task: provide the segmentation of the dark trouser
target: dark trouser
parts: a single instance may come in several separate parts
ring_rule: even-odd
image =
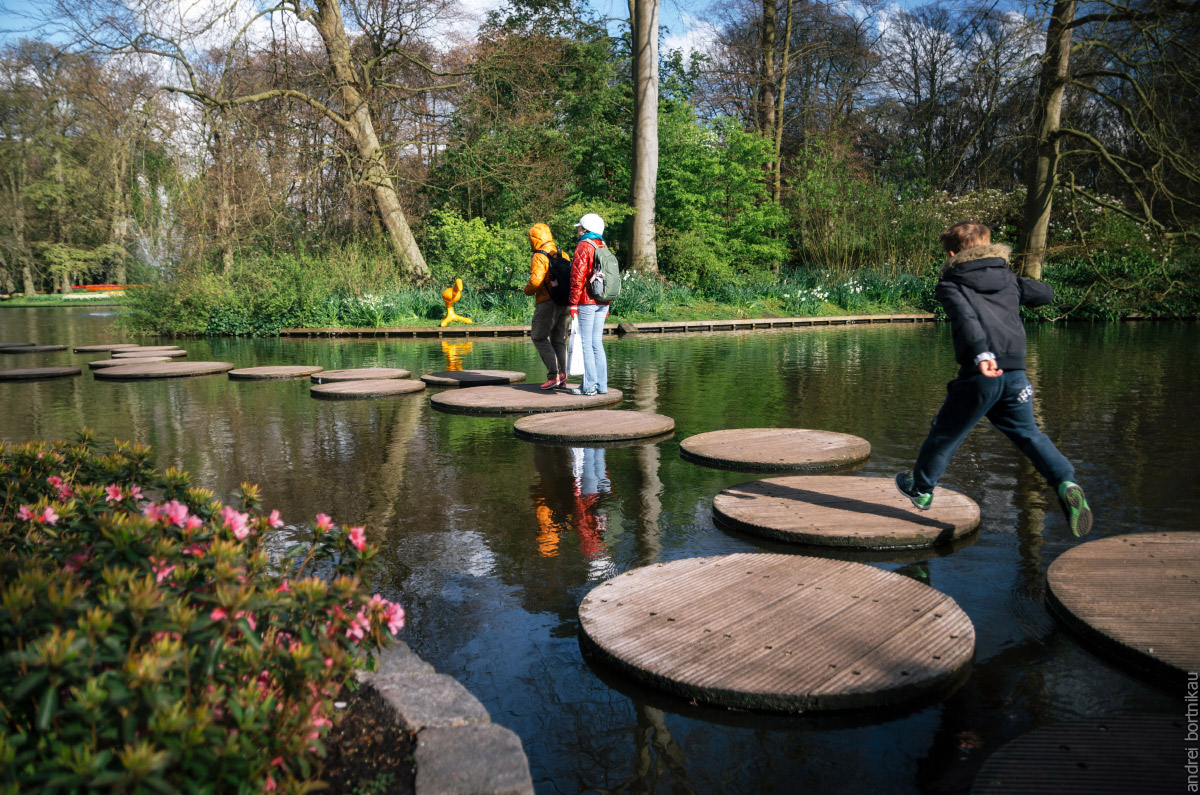
[[[570,316],[569,307],[557,305],[552,299],[536,304],[531,326],[531,339],[548,371],[548,378],[567,371],[566,347]]]
[[[977,423],[986,416],[993,425],[1015,443],[1052,487],[1075,478],[1073,466],[1038,427],[1033,412],[1033,390],[1024,370],[1007,370],[999,378],[989,378],[981,374],[958,378],[948,384],[946,399],[932,423],[930,432],[922,446],[913,469],[914,486],[918,492],[929,492],[936,485],[957,449]]]

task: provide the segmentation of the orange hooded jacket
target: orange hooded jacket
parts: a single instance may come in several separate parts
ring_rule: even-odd
[[[526,295],[535,296],[538,304],[551,299],[547,278],[549,266],[549,260],[544,254],[538,253],[542,250],[559,251],[554,243],[551,231],[545,223],[537,223],[529,231],[529,236],[531,248],[534,252],[531,262],[531,275],[523,290]]]

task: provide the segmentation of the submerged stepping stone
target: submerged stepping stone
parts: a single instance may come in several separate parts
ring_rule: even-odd
[[[240,380],[270,380],[298,378],[308,376],[320,372],[325,368],[318,366],[264,366],[260,367],[236,369],[228,372],[229,379]]]
[[[79,375],[82,371],[82,367],[71,367],[49,367],[5,370],[0,370],[0,381],[34,380],[65,377]]]
[[[188,355],[186,350],[180,349],[150,350],[140,349],[132,349],[113,352],[110,357],[115,360],[142,358],[148,356],[171,358],[180,358]]]
[[[493,385],[501,385],[524,381],[526,374],[518,371],[496,370],[462,370],[460,371],[443,371],[421,376],[421,380],[430,386],[439,387],[469,387]]]
[[[714,520],[738,530],[779,540],[816,545],[871,549],[916,548],[948,543],[972,532],[981,521],[978,504],[963,494],[936,487],[932,506],[929,511],[919,511],[901,494],[889,478],[826,475],[822,476],[787,476],[744,483],[722,491],[713,500]]]
[[[682,697],[735,708],[808,711],[887,706],[945,691],[965,677],[974,651],[976,633],[969,618],[950,597],[908,577],[860,563],[783,554],[743,553],[681,560],[634,569],[596,586],[578,608],[584,645],[629,675]]]
[[[817,470],[851,465],[869,459],[871,448],[869,442],[857,436],[829,431],[792,428],[744,428],[719,430],[691,436],[680,443],[680,455],[686,460],[706,466],[747,470]]]
[[[514,423],[514,432],[518,437],[535,441],[558,442],[611,442],[662,437],[674,431],[675,423],[672,418],[654,413],[626,410],[597,409],[589,411],[569,411],[540,414],[521,418]]]
[[[317,385],[310,387],[310,395],[315,398],[330,399],[368,399],[388,397],[423,391],[427,386],[419,380],[385,378],[379,379],[358,380]]]
[[[397,368],[355,368],[353,369],[325,370],[311,376],[312,382],[317,384],[363,380],[396,379],[406,379],[412,374],[408,370]]]
[[[1020,736],[1001,747],[984,762],[970,790],[972,795],[1043,795],[1047,793],[1087,793],[1093,795],[1136,793],[1146,795],[1187,792],[1187,771],[1182,761],[1185,728],[1181,717],[1134,715],[1089,719],[1040,727]]]
[[[43,345],[33,345],[31,344],[4,348],[0,348],[0,353],[7,354],[19,354],[49,352],[63,351],[67,350],[67,345],[55,345],[51,344]]]
[[[72,352],[81,353],[106,352],[137,348],[142,347],[132,343],[106,343],[100,344],[75,346]]]
[[[142,380],[209,375],[223,373],[234,368],[233,363],[221,362],[181,362],[173,361],[165,363],[145,364],[135,364],[123,366],[115,366],[98,369],[93,373],[96,379],[116,380]]]
[[[1160,677],[1181,682],[1188,672],[1200,671],[1200,623],[1197,619],[1200,602],[1200,533],[1193,532],[1127,534],[1094,540],[1072,548],[1058,557],[1047,570],[1047,602],[1053,615],[1104,651]]]
[[[130,366],[136,364],[146,364],[170,362],[174,360],[168,357],[153,357],[148,355],[144,357],[121,359],[98,360],[87,363],[92,370],[117,366]]]
[[[35,343],[29,342],[0,342],[0,350],[12,348],[29,347]]]
[[[431,396],[430,401],[433,408],[452,413],[479,414],[536,413],[593,408],[617,404],[623,399],[623,394],[618,390],[610,388],[606,393],[593,396],[576,396],[560,390],[542,390],[535,384],[518,384],[505,386],[487,386],[447,391]]]

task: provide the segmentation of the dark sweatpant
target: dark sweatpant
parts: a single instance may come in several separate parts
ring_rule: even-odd
[[[1024,370],[1006,370],[999,378],[989,378],[981,374],[958,378],[948,384],[946,399],[932,423],[930,432],[922,446],[913,469],[914,485],[918,492],[929,492],[936,485],[953,455],[975,425],[986,416],[993,425],[1011,439],[1030,460],[1053,488],[1063,481],[1075,481],[1074,468],[1038,427],[1033,412],[1033,390]]]

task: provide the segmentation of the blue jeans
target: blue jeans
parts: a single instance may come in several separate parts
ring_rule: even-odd
[[[604,325],[609,309],[608,304],[578,305],[579,330],[583,349],[584,372],[581,385],[583,391],[595,389],[600,393],[607,392],[607,363],[602,341]]]
[[[1024,370],[1007,370],[999,378],[989,378],[981,374],[958,378],[948,384],[946,399],[931,424],[931,429],[919,452],[913,471],[914,485],[917,491],[928,492],[936,485],[955,452],[978,422],[986,416],[994,426],[1012,440],[1053,488],[1063,481],[1075,481],[1074,468],[1037,425],[1033,412],[1033,390]]]

